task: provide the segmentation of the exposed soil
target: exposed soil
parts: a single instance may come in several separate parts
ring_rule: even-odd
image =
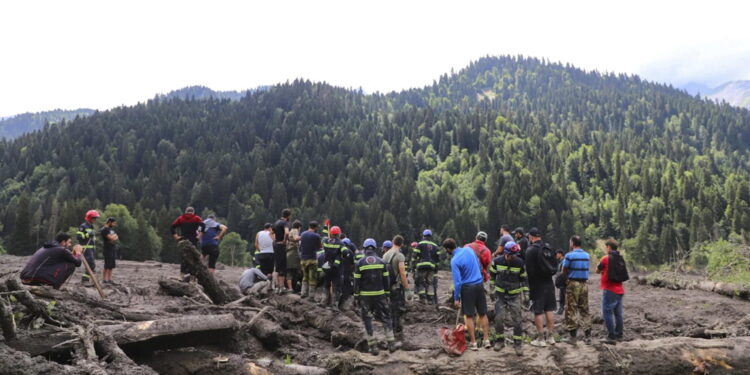
[[[78,270],[56,298],[33,295],[40,302],[56,301],[50,317],[59,321],[102,326],[137,320],[155,320],[189,315],[204,316],[231,313],[238,322],[237,327],[229,331],[191,332],[120,345],[127,357],[162,374],[247,374],[278,373],[309,374],[324,373],[423,374],[470,374],[491,373],[528,374],[571,374],[702,373],[721,374],[750,368],[750,302],[698,290],[673,290],[630,282],[626,283],[625,310],[625,342],[612,346],[599,342],[607,335],[600,314],[599,277],[593,274],[589,286],[589,300],[594,323],[594,345],[560,343],[553,347],[539,348],[524,345],[524,356],[519,358],[508,348],[499,353],[482,349],[455,358],[442,351],[438,328],[453,326],[456,312],[447,304],[438,308],[413,301],[408,303],[408,312],[405,318],[405,338],[402,349],[393,353],[383,349],[378,357],[360,351],[366,349],[362,324],[357,311],[339,312],[322,308],[295,295],[276,296],[263,294],[228,306],[217,306],[199,295],[178,297],[165,294],[159,284],[160,279],[175,278],[179,273],[179,265],[150,262],[119,261],[113,276],[118,285],[105,287],[106,306],[90,302],[101,300],[94,288],[82,286]],[[0,374],[53,373],[97,373],[76,364],[76,348],[66,347],[35,358],[2,340],[0,344]],[[237,297],[236,286],[243,268],[224,267],[215,274],[233,300]],[[22,269],[27,257],[0,256],[0,278],[17,277],[12,272]],[[31,335],[52,337],[48,325],[35,329],[23,321],[18,328],[19,340],[32,341]],[[131,368],[125,370],[97,347],[99,365],[108,373],[133,373]],[[448,300],[449,272],[440,272],[441,301]],[[525,332],[532,333],[531,314],[525,311]],[[270,307],[251,325],[247,325],[263,307]],[[14,313],[27,311],[18,303],[12,303]],[[382,328],[376,325],[376,335],[382,336]],[[556,315],[556,324],[562,324],[562,316]]]

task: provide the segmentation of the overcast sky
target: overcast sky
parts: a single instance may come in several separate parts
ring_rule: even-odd
[[[750,79],[750,44],[749,9],[742,1],[630,1],[626,2],[592,1],[520,1],[513,5],[506,1],[286,1],[52,1],[4,1],[0,3],[0,116],[59,108],[70,109],[82,107],[105,109],[124,104],[130,105],[187,85],[205,85],[217,90],[240,90],[301,77],[347,87],[361,87],[368,92],[397,90],[425,85],[452,68],[457,70],[485,55],[516,54],[543,57],[589,69],[640,74],[649,79],[680,84],[695,81],[710,85],[738,79]]]

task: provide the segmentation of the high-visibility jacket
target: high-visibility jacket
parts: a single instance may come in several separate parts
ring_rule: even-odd
[[[389,272],[384,260],[380,258],[372,251],[367,251],[366,256],[356,264],[354,271],[354,295],[365,297],[390,295],[390,291]]]
[[[78,242],[84,250],[89,249],[95,249],[96,245],[95,240],[95,233],[94,229],[93,224],[87,222],[83,222],[78,228],[76,235]]]
[[[421,269],[430,269],[435,270],[440,260],[440,257],[438,252],[439,248],[438,245],[431,241],[425,239],[418,244],[418,245],[414,250],[414,261],[413,267],[418,270]]]
[[[527,288],[525,286],[526,274],[524,262],[519,256],[514,256],[509,262],[503,254],[494,259],[489,268],[491,279],[490,278],[491,287],[497,292],[501,294],[514,295],[521,293]]]
[[[325,254],[325,259],[329,264],[330,268],[336,268],[340,266],[342,257],[342,251],[345,247],[340,239],[334,238],[325,238],[323,241],[323,250]]]

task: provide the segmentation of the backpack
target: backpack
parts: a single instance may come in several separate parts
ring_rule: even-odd
[[[621,283],[629,280],[629,276],[625,262],[624,258],[618,253],[611,253],[607,256],[609,257],[608,264],[608,280],[612,282],[617,282]]]
[[[557,274],[558,264],[558,260],[556,259],[555,252],[548,244],[544,243],[539,245],[540,249],[539,254],[539,262],[540,270],[544,275],[553,276]]]
[[[386,262],[386,268],[389,274],[389,283],[392,288],[400,284],[399,269],[397,263],[394,267],[393,261],[396,257],[397,253],[393,253],[390,257],[385,257],[388,258],[383,260]]]

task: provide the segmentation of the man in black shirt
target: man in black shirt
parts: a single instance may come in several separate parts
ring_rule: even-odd
[[[282,212],[282,217],[274,223],[272,230],[274,237],[274,246],[273,244],[275,263],[275,268],[274,272],[277,283],[274,290],[278,293],[284,293],[286,290],[286,249],[289,232],[289,223],[291,216],[291,210],[285,208]]]
[[[114,229],[117,225],[117,222],[115,218],[109,217],[101,231],[101,235],[103,239],[103,250],[104,260],[103,283],[108,284],[114,284],[112,280],[112,274],[113,270],[116,266],[116,259],[117,243],[119,238]]]
[[[67,249],[72,245],[71,237],[64,233],[59,233],[53,242],[45,243],[43,247],[37,250],[28,261],[26,265],[20,274],[22,283],[28,285],[50,285],[55,289],[59,289],[72,274],[75,270],[75,268],[81,266],[83,248],[79,245],[74,246],[72,252]]]
[[[535,325],[537,329],[537,336],[530,344],[533,346],[538,346],[542,347],[555,344],[554,333],[555,333],[554,320],[554,312],[556,308],[555,289],[551,274],[543,271],[542,264],[542,249],[546,246],[541,237],[541,232],[536,228],[532,228],[529,232],[529,239],[531,243],[527,250],[525,262],[532,304],[532,308],[535,318]],[[545,318],[547,330],[545,339]]]
[[[317,285],[317,269],[318,265],[317,260],[317,252],[322,248],[322,241],[321,236],[317,233],[318,225],[316,221],[309,222],[309,229],[302,234],[299,248],[303,277],[301,293],[301,297],[305,298],[312,294]]]

